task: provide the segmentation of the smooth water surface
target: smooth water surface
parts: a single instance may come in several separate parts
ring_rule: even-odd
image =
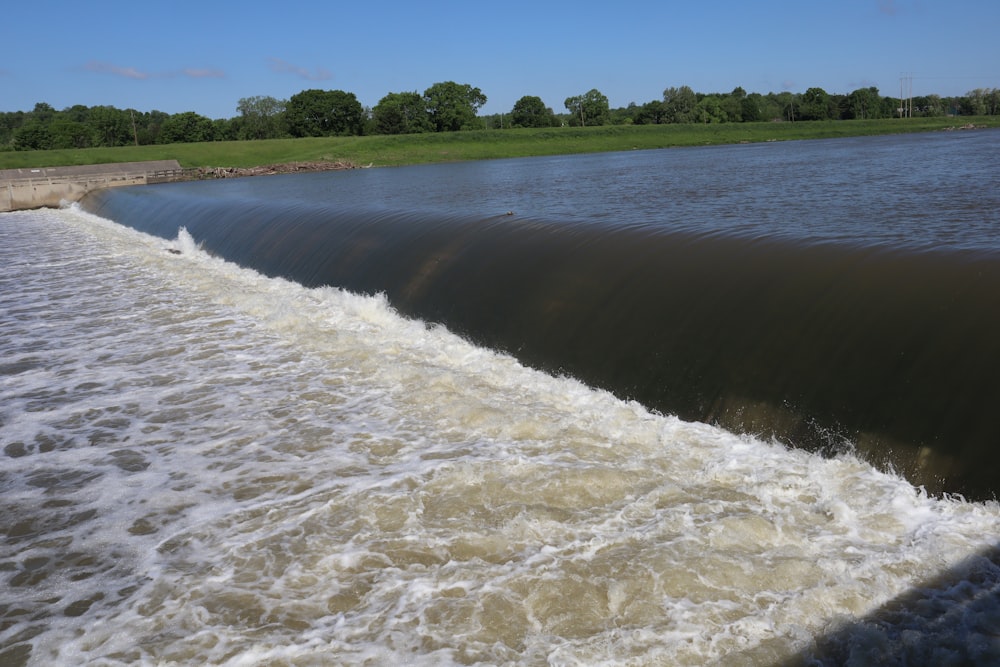
[[[488,216],[513,212],[518,216],[600,224],[650,226],[663,231],[867,244],[928,249],[1000,249],[1000,229],[996,226],[1000,200],[995,160],[1000,151],[1000,129],[806,141],[780,142],[500,160],[286,176],[164,186],[221,197],[321,202],[333,206]]]

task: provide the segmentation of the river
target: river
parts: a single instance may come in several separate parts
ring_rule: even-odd
[[[0,214],[0,493],[5,531],[0,542],[0,665],[210,664],[231,665],[405,664],[700,665],[995,663],[999,658],[1000,515],[989,465],[997,440],[996,418],[966,409],[993,401],[997,322],[998,204],[991,168],[1000,133],[985,131],[498,161],[124,188],[102,192],[73,208]],[[881,365],[891,338],[898,358]]]

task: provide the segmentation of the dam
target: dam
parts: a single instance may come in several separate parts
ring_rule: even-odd
[[[553,157],[98,189],[74,206],[0,214],[0,500],[6,529],[0,536],[0,664],[318,663],[843,665],[853,659],[878,664],[1000,664],[1000,506],[996,501],[1000,297],[1000,193],[994,185],[1000,130]],[[811,425],[845,436],[844,450],[805,451]],[[891,452],[922,454],[917,471],[905,478]],[[758,429],[772,414],[777,438]]]
[[[0,212],[35,209],[46,207],[58,207],[64,202],[75,202],[93,190],[111,187],[157,183],[179,180],[184,177],[185,171],[176,160],[151,161],[55,167],[24,168],[0,170]]]

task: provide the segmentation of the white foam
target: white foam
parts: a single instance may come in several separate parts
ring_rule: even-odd
[[[1000,532],[998,506],[935,498],[848,456],[830,459],[656,414],[571,380],[538,373],[438,328],[398,317],[383,296],[357,296],[331,288],[309,289],[247,271],[205,254],[185,231],[174,241],[155,239],[74,209],[0,215],[2,359],[25,368],[0,376],[5,456],[2,499],[29,536],[2,542],[8,582],[0,603],[31,608],[0,635],[0,646],[34,627],[32,661],[41,664],[342,662],[607,664],[709,662],[740,654],[749,663],[769,664],[802,650],[836,622],[856,619],[995,543]],[[55,613],[41,622],[28,619],[40,611]],[[31,584],[32,567],[49,575]]]

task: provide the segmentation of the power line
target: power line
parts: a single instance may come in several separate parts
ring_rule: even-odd
[[[960,79],[1000,79],[1000,75],[952,75],[930,76],[919,75],[912,77],[921,80],[937,80]]]

